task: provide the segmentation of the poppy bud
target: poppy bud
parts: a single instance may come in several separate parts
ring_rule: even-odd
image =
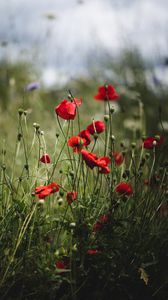
[[[18,141],[21,141],[22,135],[21,133],[18,133],[17,138]]]
[[[21,116],[24,112],[24,110],[20,108],[18,111],[19,116]]]
[[[41,126],[37,123],[33,123],[33,126],[37,131],[40,127]]]
[[[132,150],[133,149],[135,149],[136,145],[137,144],[133,142],[134,143],[131,143]]]
[[[45,201],[44,199],[39,199],[38,203],[42,205],[46,202]]]
[[[106,123],[109,119],[109,115],[104,115],[104,120]]]
[[[64,194],[64,192],[62,191],[60,191],[59,194],[62,198]]]
[[[58,205],[60,205],[61,206],[63,202],[63,200],[64,199],[60,198],[58,200]]]
[[[113,143],[115,140],[115,136],[113,135],[111,135],[111,139]]]
[[[73,229],[76,227],[76,223],[74,222],[73,222],[69,224],[69,226],[72,230]]]
[[[6,165],[4,163],[2,166],[3,171],[4,170],[6,170]]]
[[[113,114],[115,110],[114,107],[111,107],[110,109],[110,113]]]

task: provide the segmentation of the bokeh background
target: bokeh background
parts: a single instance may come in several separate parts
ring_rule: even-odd
[[[168,2],[163,0],[47,0],[25,1],[21,0],[0,0],[0,18],[1,22],[0,31],[0,133],[2,139],[12,139],[16,125],[18,108],[22,107],[28,112],[29,124],[36,122],[42,122],[44,128],[47,132],[49,140],[51,132],[55,127],[54,108],[62,99],[67,97],[67,90],[70,89],[75,96],[83,96],[84,104],[81,110],[83,114],[83,122],[89,122],[94,118],[103,117],[103,109],[96,113],[97,105],[92,99],[97,90],[98,86],[108,82],[114,85],[121,96],[119,104],[115,104],[116,116],[115,122],[117,131],[122,120],[123,135],[130,136],[134,126],[138,133],[139,126],[138,111],[138,104],[139,98],[143,103],[146,115],[145,119],[144,134],[158,134],[164,127],[165,133],[168,129],[167,117],[168,113],[168,93],[167,89],[168,81],[168,36],[166,28],[168,21]],[[40,83],[40,89],[32,92],[25,92],[25,88],[29,83],[35,81]]]

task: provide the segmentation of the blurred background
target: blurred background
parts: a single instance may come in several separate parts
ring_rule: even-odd
[[[139,100],[142,100],[146,114],[144,134],[156,134],[168,130],[168,35],[166,27],[168,23],[168,0],[46,0],[27,1],[21,0],[0,0],[0,18],[1,22],[0,31],[0,133],[2,139],[13,137],[18,108],[23,107],[28,113],[30,123],[41,122],[49,134],[55,125],[54,114],[54,108],[62,99],[67,97],[67,90],[70,89],[75,96],[83,96],[85,105],[81,108],[85,122],[90,122],[93,117],[103,117],[103,109],[96,114],[97,105],[92,99],[98,87],[106,82],[114,85],[121,96],[119,102],[115,104],[116,113],[115,122],[117,130],[122,118],[124,134],[131,135],[133,126],[138,133],[139,127],[138,110]],[[40,88],[32,91],[26,91],[27,85],[32,82],[38,82]]]

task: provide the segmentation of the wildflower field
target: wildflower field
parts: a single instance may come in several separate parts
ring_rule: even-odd
[[[148,119],[151,111],[157,109],[150,104],[150,111],[146,109],[142,95],[111,82],[94,86],[87,100],[79,91],[77,96],[70,89],[64,98],[54,99],[47,103],[48,107],[42,107],[34,101],[38,96],[39,82],[33,82],[25,87],[20,103],[7,103],[7,108],[1,110],[0,181],[0,299],[25,299],[103,300],[107,299],[122,300],[164,300],[168,299],[168,182],[168,146],[167,135],[162,118],[163,106],[158,106],[157,114],[152,115],[153,126],[148,126]],[[38,113],[31,116],[34,105]],[[17,110],[17,122],[12,120]],[[128,117],[125,121],[123,115],[124,109]],[[133,97],[135,101],[129,102],[128,97]],[[45,112],[49,109],[51,114]]]

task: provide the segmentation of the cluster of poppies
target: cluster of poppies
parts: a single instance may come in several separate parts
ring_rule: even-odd
[[[76,136],[71,137],[68,141],[68,146],[73,148],[73,151],[76,152],[81,152],[82,148],[89,145],[91,142],[91,135],[98,134],[102,133],[105,129],[105,125],[103,121],[93,121],[93,123],[87,126],[88,127],[84,130],[83,130]]]
[[[111,172],[109,166],[111,159],[107,156],[98,157],[95,153],[89,152],[87,147],[92,142],[92,136],[95,138],[106,130],[105,122],[98,120],[94,121],[86,127],[86,129],[82,130],[79,134],[68,139],[67,145],[73,149],[73,152],[81,154],[82,158],[90,169],[97,168],[101,174],[107,174]],[[65,99],[61,101],[59,105],[55,107],[55,112],[58,118],[61,118],[65,120],[74,120],[76,116],[78,108],[82,103],[82,99],[78,99],[70,95],[69,100]],[[95,100],[107,102],[108,101],[114,101],[118,100],[119,96],[115,89],[112,85],[106,85],[99,87],[98,92],[94,97]],[[48,185],[36,187],[35,192],[39,199],[43,199],[53,193],[58,192],[60,187],[57,183],[53,182]],[[143,142],[143,148],[150,150],[161,145],[163,142],[163,137],[146,137]],[[129,196],[134,192],[130,183],[124,182],[120,182],[115,189],[115,192],[121,195]],[[116,166],[120,166],[124,160],[124,155],[120,152],[115,151],[109,154],[112,158]],[[77,191],[71,191],[67,192],[66,199],[68,204],[70,204],[77,199]],[[40,159],[41,162],[47,164],[51,163],[50,156],[45,152]],[[104,217],[95,224],[95,230],[100,227],[108,220]]]
[[[60,190],[60,186],[57,183],[53,182],[53,183],[48,184],[50,185],[40,186],[35,188],[35,196],[36,194],[39,199],[44,199],[48,196],[49,196],[54,193],[58,192]],[[66,197],[67,203],[70,204],[77,199],[77,192],[73,191],[71,192],[67,192]]]

